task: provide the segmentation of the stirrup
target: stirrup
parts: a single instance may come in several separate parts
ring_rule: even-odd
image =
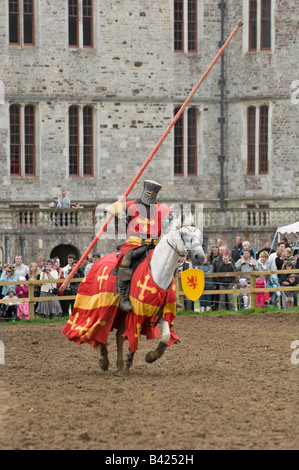
[[[131,311],[133,308],[131,304],[131,303],[128,298],[122,298],[124,299],[120,299],[119,307],[121,311],[127,312]]]

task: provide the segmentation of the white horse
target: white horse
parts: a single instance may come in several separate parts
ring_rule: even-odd
[[[150,264],[151,273],[154,281],[161,289],[167,290],[172,282],[174,272],[177,266],[178,260],[180,256],[185,256],[189,258],[193,265],[199,266],[203,263],[205,255],[202,246],[202,235],[200,230],[190,223],[185,223],[181,225],[176,218],[171,224],[167,232],[154,249]],[[118,370],[123,369],[125,363],[127,372],[132,364],[134,354],[129,349],[124,362],[123,359],[123,345],[124,341],[123,334],[125,330],[125,315],[122,311],[123,320],[122,325],[118,330],[116,335],[117,345],[117,366]],[[163,354],[171,335],[170,330],[169,323],[161,318],[159,321],[161,332],[161,337],[160,342],[156,350],[149,352],[146,356],[146,362],[153,362]],[[103,370],[107,370],[109,364],[106,344],[100,344],[100,348],[101,359],[99,360],[100,366]]]

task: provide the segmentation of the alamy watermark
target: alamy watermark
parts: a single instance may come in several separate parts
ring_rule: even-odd
[[[294,340],[291,344],[291,348],[294,349],[294,350],[291,355],[291,363],[295,365],[298,365],[299,363],[299,340]]]
[[[126,213],[125,209],[126,205],[126,199],[121,206],[117,203],[111,205],[107,204],[101,204],[97,206],[95,215],[96,215],[95,233],[97,234],[104,225],[109,215],[114,212],[115,217],[111,220],[106,229],[101,236],[101,239],[125,240],[128,236],[127,227]],[[130,214],[132,218],[130,224],[130,234],[136,226],[136,232],[147,234],[151,238],[157,238],[157,225],[162,222],[162,235],[166,233],[168,225],[158,219],[162,216],[155,210],[155,204],[152,205],[150,212],[153,216],[153,220],[149,220],[142,216],[138,211],[138,203],[134,214],[131,205]],[[180,223],[194,224],[203,234],[203,204],[196,203],[180,204],[176,203],[168,206],[171,210],[174,218]]]
[[[5,349],[3,341],[0,340],[0,364],[5,364]]]

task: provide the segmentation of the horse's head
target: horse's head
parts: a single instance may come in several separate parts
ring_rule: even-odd
[[[178,219],[174,220],[172,225],[176,249],[179,255],[188,257],[194,266],[198,266],[203,264],[205,256],[202,246],[202,234],[200,230],[193,224],[191,220],[186,220],[182,226],[179,222],[178,224]]]
[[[178,251],[184,252],[184,256],[186,256],[191,261],[194,266],[198,266],[203,264],[205,256],[202,246],[202,235],[200,230],[196,227],[192,225],[183,225],[179,231],[180,235],[180,239],[178,241]]]

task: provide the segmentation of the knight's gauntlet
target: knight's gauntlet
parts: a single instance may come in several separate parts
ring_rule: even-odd
[[[119,202],[120,201],[116,201],[116,202],[108,206],[106,209],[109,213],[115,216],[116,218],[121,219],[125,217],[124,204]]]

